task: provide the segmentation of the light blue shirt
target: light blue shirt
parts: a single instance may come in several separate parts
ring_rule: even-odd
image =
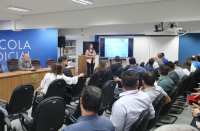
[[[149,109],[150,111],[150,119],[153,119],[155,116],[155,111],[150,98],[146,93],[136,90],[131,90],[119,94],[120,98],[113,104],[112,109],[112,114],[110,117],[110,119],[113,124],[115,128],[115,131],[129,131],[132,125],[139,117],[141,113],[145,110]]]
[[[142,67],[135,65],[131,66],[128,70],[129,71],[134,70],[132,71],[136,71],[136,72],[141,74],[147,71]]]
[[[182,78],[186,75],[185,74],[182,68],[180,67],[179,67],[174,70],[177,74],[179,77],[181,82]]]

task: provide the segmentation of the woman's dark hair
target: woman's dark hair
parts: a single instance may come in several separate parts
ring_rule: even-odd
[[[88,47],[88,51],[90,52],[90,46],[94,44],[90,43]],[[91,49],[94,50],[94,48]]]
[[[62,75],[63,74],[62,71],[63,66],[59,63],[55,63],[51,68],[50,73],[53,73],[56,77],[58,75]]]
[[[187,69],[190,73],[190,70],[192,62],[191,58],[189,58],[191,57],[187,58],[185,62],[184,61],[183,70],[184,68]]]
[[[101,72],[102,75],[107,69],[107,65],[105,60],[101,60],[99,63],[98,68],[97,66],[96,70]]]
[[[146,85],[151,86],[153,86],[155,82],[155,74],[153,72],[147,71],[148,72],[145,72],[142,74],[142,78],[146,84]]]

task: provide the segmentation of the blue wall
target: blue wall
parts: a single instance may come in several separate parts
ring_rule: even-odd
[[[30,55],[31,59],[39,59],[41,62],[42,68],[46,68],[46,60],[50,58],[57,60],[57,52],[58,34],[58,29],[32,29],[28,30],[22,30],[21,32],[7,31],[0,31],[0,62],[4,73],[8,71],[7,64],[7,59],[12,58],[16,58],[19,60],[22,58],[23,54],[27,53]]]
[[[183,64],[186,59],[187,58],[193,55],[195,55],[200,54],[200,33],[188,33],[188,37],[182,36],[180,37],[179,44],[179,60],[180,60],[182,64],[183,66]]]

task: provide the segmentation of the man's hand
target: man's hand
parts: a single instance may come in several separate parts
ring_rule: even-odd
[[[200,93],[192,93],[191,95],[195,96],[193,97],[195,98],[200,97]]]
[[[34,69],[34,68],[30,68],[29,71],[35,70]]]
[[[192,116],[197,117],[197,116],[200,111],[200,110],[196,108],[197,109],[193,109],[192,114]]]
[[[194,88],[195,90],[200,91],[200,88]]]
[[[139,91],[140,91],[144,92],[145,90],[144,86],[143,86],[141,87],[140,87]]]
[[[113,79],[115,80],[113,81],[118,82],[119,81],[120,82],[122,80],[118,78],[118,77]]]
[[[200,106],[194,103],[191,103],[194,105],[191,105],[191,107],[200,109]]]
[[[200,127],[198,126],[197,127],[200,131]]]
[[[86,76],[84,75],[86,74],[82,73],[77,76],[78,78]]]

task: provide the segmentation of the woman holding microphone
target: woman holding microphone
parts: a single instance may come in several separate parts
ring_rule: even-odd
[[[94,69],[96,54],[96,53],[93,47],[93,44],[90,43],[88,49],[88,51],[87,49],[85,55],[86,55],[87,69],[87,77],[90,77],[90,69],[91,71],[91,75],[93,73]]]

